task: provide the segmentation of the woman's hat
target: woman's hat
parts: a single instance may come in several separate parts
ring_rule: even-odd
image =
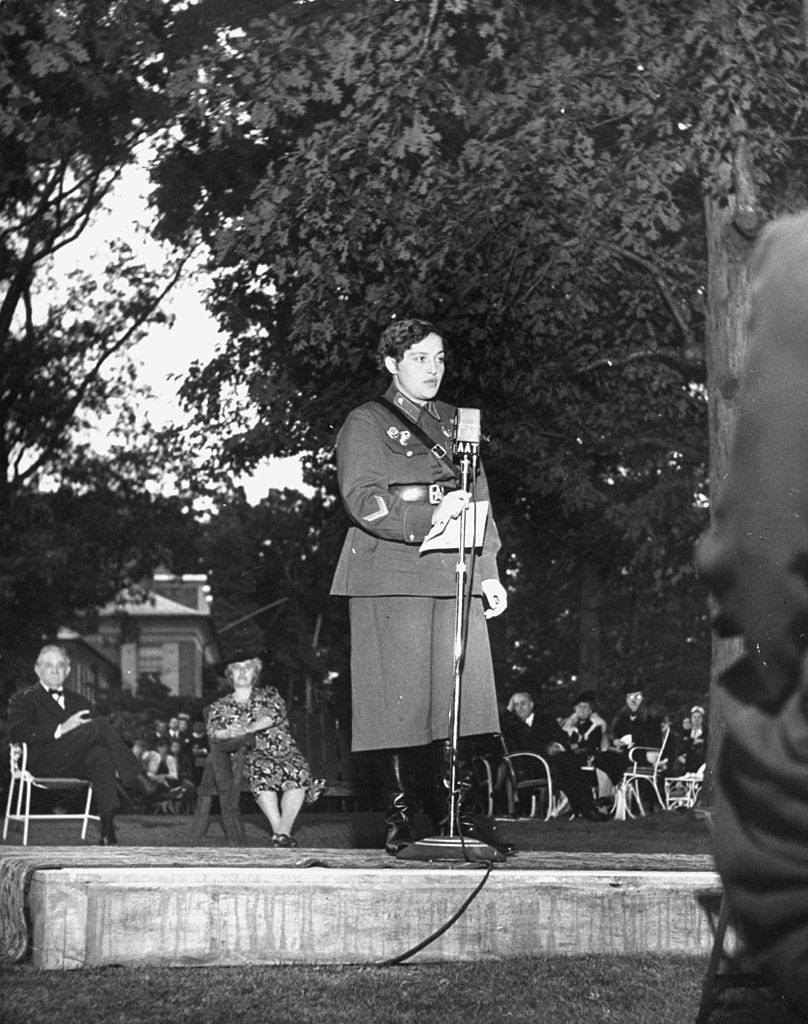
[[[705,715],[705,710],[702,706],[698,705],[694,705],[690,710],[690,714],[699,713],[703,716]]]

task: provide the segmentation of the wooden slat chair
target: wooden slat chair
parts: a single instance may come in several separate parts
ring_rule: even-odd
[[[727,990],[737,989],[772,988],[770,981],[761,974],[744,953],[743,942],[733,927],[731,910],[725,892],[722,893],[716,912],[715,899],[705,896],[699,900],[707,915],[713,932],[713,944],[702,986],[701,996],[694,1024],[707,1024],[714,1011],[721,1009],[722,996]],[[707,824],[712,832],[713,824],[711,809],[703,808],[694,813]]]
[[[244,773],[246,754],[251,745],[251,738],[242,737],[219,742],[211,741],[197,793],[197,799],[192,828],[192,839],[199,839],[206,833],[210,818],[211,804],[214,796],[218,798],[223,829],[229,845],[245,845],[246,834],[239,810],[240,795],[245,786]],[[230,756],[234,751],[236,755],[232,760]]]
[[[23,822],[23,846],[27,845],[29,828],[29,822],[33,820],[82,820],[81,840],[85,840],[89,820],[99,821],[98,815],[89,814],[93,793],[92,786],[89,780],[75,777],[52,777],[36,775],[27,768],[28,750],[26,743],[11,743],[10,748],[10,773],[9,788],[3,828],[3,842],[7,838],[9,822]],[[33,814],[30,809],[32,790],[37,789],[51,791],[75,791],[83,788],[87,789],[84,811],[80,813],[63,813]]]

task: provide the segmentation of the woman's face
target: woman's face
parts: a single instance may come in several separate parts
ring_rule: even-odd
[[[388,370],[392,375],[400,392],[414,402],[422,405],[437,395],[444,373],[444,348],[442,339],[436,333],[430,333],[423,339],[406,350],[398,362],[388,355],[385,362]]]
[[[703,715],[697,711],[692,711],[691,714],[691,723],[693,728],[701,728],[703,721]]]
[[[242,688],[251,686],[255,677],[255,664],[251,661],[230,664],[230,671],[233,688]]]

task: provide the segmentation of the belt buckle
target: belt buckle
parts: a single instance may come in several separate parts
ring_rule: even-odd
[[[428,493],[429,503],[432,505],[440,504],[444,494],[444,489],[442,484],[437,483],[429,484]]]

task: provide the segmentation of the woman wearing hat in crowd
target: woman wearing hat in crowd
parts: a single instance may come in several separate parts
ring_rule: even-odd
[[[233,689],[232,693],[213,702],[208,711],[208,734],[211,740],[218,742],[242,737],[253,738],[254,745],[247,751],[245,765],[251,791],[273,830],[272,846],[290,847],[298,844],[292,836],[293,825],[304,801],[314,802],[326,785],[324,780],[313,778],[308,764],[296,745],[290,733],[285,702],[273,686],[257,686],[262,666],[258,657],[247,661],[232,663],[226,667],[225,674]]]
[[[570,737],[571,749],[581,754],[584,762],[592,755],[598,752],[606,746],[607,722],[593,709],[596,698],[594,691],[584,691],[575,698],[572,714],[561,723],[561,727]]]
[[[662,729],[660,721],[650,713],[645,702],[642,687],[636,682],[631,681],[622,686],[625,702],[624,706],[615,717],[611,725],[609,749],[596,754],[595,766],[606,773],[612,783],[616,785],[630,764],[629,752],[634,746],[654,748],[659,748],[662,743]]]

